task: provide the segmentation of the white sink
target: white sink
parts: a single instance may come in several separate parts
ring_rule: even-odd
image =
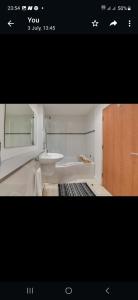
[[[41,166],[42,164],[42,169],[45,174],[45,175],[49,175],[49,176],[53,175],[54,171],[55,171],[56,163],[63,159],[64,157],[64,155],[57,153],[52,153],[42,152],[44,153],[40,154],[39,159]]]
[[[61,154],[55,153],[47,153],[46,152],[42,153],[39,157],[39,159],[41,164],[51,164],[56,163],[64,158],[65,157]]]

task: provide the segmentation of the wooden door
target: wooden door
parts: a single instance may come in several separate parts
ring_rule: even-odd
[[[136,196],[138,196],[138,104],[133,104],[132,107],[133,105],[132,111],[133,109],[132,116],[132,121],[133,125],[132,128],[133,142],[131,150],[131,155],[130,155],[132,162],[132,171],[133,169],[132,176],[132,186],[131,195]]]
[[[103,115],[103,177],[103,184],[107,190],[111,192],[112,195],[120,195],[124,196],[129,195],[138,195],[138,104],[125,104],[119,105],[115,104],[104,109]]]
[[[120,127],[121,133],[121,164],[119,167],[121,171],[120,190],[121,191],[120,195],[123,196],[128,196],[132,194],[132,177],[133,173],[132,164],[132,159],[130,155],[131,151],[132,151],[133,137],[133,106],[129,104],[125,104],[120,106],[120,123],[121,129]]]
[[[112,163],[113,167],[113,185],[112,194],[115,195],[120,195],[121,191],[121,184],[120,186],[121,178],[121,171],[120,167],[121,163],[121,139],[122,141],[121,132],[121,128],[120,111],[120,105],[114,105],[113,123],[113,159]]]
[[[120,194],[120,177],[121,177],[119,165],[120,165],[121,158],[120,151],[121,144],[120,143],[121,138],[120,125],[120,108],[117,104],[113,104],[104,109],[103,114],[103,184],[106,189],[113,195]]]

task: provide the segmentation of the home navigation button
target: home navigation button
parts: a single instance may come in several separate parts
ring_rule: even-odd
[[[71,295],[72,293],[72,288],[71,287],[67,287],[65,288],[65,292],[67,295]]]

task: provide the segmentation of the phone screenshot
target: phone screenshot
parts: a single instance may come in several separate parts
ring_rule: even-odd
[[[0,198],[1,216],[0,220],[1,238],[0,299],[8,300],[31,299],[49,300],[62,299],[88,300],[121,299],[138,299],[137,252],[137,204],[133,209],[138,200],[138,102],[121,102],[119,98],[115,102],[93,103],[87,103],[84,98],[84,103],[68,103],[64,102],[52,103],[47,99],[44,104],[40,99],[35,103],[29,98],[28,103],[5,101],[0,103]]]
[[[23,104],[19,103],[15,104],[0,104],[1,120],[0,155],[1,160],[0,171],[0,196],[18,196],[65,197],[81,197],[85,196],[89,197],[104,196],[138,196],[138,187],[137,183],[138,173],[138,141],[136,138],[138,134],[138,104],[42,104]]]
[[[60,0],[58,1],[54,0],[38,1],[24,1],[16,0],[12,1],[4,0],[0,4],[0,34],[26,34],[24,35],[35,34],[53,35],[62,34],[86,34],[90,35],[101,34],[138,34],[138,23],[137,18],[138,8],[138,4],[136,0],[117,1],[111,0],[112,1],[102,0],[98,1],[94,0],[92,1],[88,0],[84,1],[73,0],[67,1]]]

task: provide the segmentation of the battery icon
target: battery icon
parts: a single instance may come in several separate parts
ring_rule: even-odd
[[[128,6],[128,10],[131,10],[131,6]]]

